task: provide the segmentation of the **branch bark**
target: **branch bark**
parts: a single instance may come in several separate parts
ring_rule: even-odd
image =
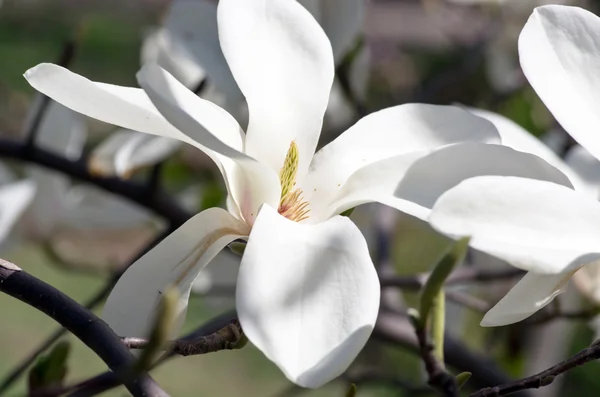
[[[496,366],[493,362],[472,352],[469,348],[459,341],[446,334],[444,343],[445,359],[446,364],[460,371],[467,371],[472,373],[472,377],[469,381],[468,385],[477,389],[511,382],[511,379],[499,369]],[[402,316],[392,313],[384,312],[380,314],[373,333],[373,338],[402,347],[419,355],[419,348],[418,341],[413,328],[406,316]],[[514,397],[531,397],[531,394],[525,391],[521,391]]]
[[[516,393],[528,389],[539,388],[550,385],[554,381],[555,377],[560,375],[576,367],[591,361],[600,359],[600,343],[596,343],[581,351],[574,356],[553,366],[546,370],[532,376],[498,386],[486,388],[473,393],[468,397],[500,397]]]
[[[48,315],[68,330],[95,352],[122,381],[133,396],[140,396],[168,397],[167,393],[160,388],[148,374],[141,374],[135,378],[128,376],[127,373],[136,361],[125,346],[121,343],[119,337],[102,321],[92,313],[67,296],[53,287],[25,272],[10,262],[0,260],[0,291],[14,297]]]
[[[80,180],[87,182],[126,199],[150,210],[167,220],[172,228],[178,227],[190,218],[192,214],[188,213],[154,184],[151,189],[144,185],[114,177],[103,177],[91,174],[87,167],[86,159],[70,160],[62,157],[42,148],[28,146],[26,143],[0,138],[0,157],[10,158],[42,166]]]
[[[68,388],[67,392],[73,392],[66,397],[89,397],[104,392],[120,385],[122,381],[111,372],[105,372]],[[217,333],[222,329],[226,327],[233,322],[237,320],[237,314],[234,310],[216,317],[189,334],[179,339],[180,342],[191,342],[205,337],[209,337],[213,334]],[[157,365],[173,357],[176,353],[171,351],[164,355],[159,361]]]

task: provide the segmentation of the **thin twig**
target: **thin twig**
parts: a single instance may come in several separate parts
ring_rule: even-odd
[[[446,333],[444,344],[444,354],[446,364],[460,371],[467,371],[473,373],[468,385],[477,388],[482,388],[511,382],[510,378],[497,367],[495,363],[488,358],[471,351],[465,344]],[[419,350],[417,339],[414,330],[407,317],[393,313],[382,311],[379,316],[373,334],[374,339],[398,346],[418,354]],[[532,395],[526,391],[521,391],[514,397],[529,397]]]
[[[445,293],[448,300],[478,312],[483,313],[487,312],[492,306],[487,302],[477,297],[461,291],[451,290],[446,290]]]
[[[129,391],[135,396],[169,396],[146,374],[137,375],[137,379],[126,375],[136,360],[120,342],[119,337],[111,330],[109,326],[92,313],[58,290],[23,271],[12,263],[5,261],[0,261],[0,291],[14,297],[48,315],[72,333],[96,353],[123,382]]]
[[[526,273],[523,270],[512,268],[496,270],[488,270],[469,267],[461,267],[449,276],[445,283],[446,286],[467,284],[474,283],[485,283],[516,278],[524,275]],[[380,277],[380,282],[382,287],[395,287],[410,290],[418,290],[422,288],[430,273],[422,273],[417,275],[407,276],[385,276]]]
[[[74,392],[67,397],[89,397],[104,392],[120,385],[121,381],[111,372],[106,372],[66,388],[63,394],[67,392]],[[218,332],[233,322],[237,320],[237,315],[235,311],[231,311],[218,316],[209,321],[187,335],[177,340],[180,342],[191,342],[199,339],[203,337],[207,337]],[[166,354],[158,361],[156,365],[162,364],[177,353],[171,351]]]
[[[350,371],[342,376],[349,383],[353,383],[358,386],[370,384],[375,384],[379,385],[384,384],[406,392],[411,396],[432,394],[432,389],[426,385],[415,385],[408,381],[389,374],[381,373],[380,371],[372,370],[363,370],[359,372]]]
[[[427,333],[427,328],[416,326],[415,331],[419,346],[419,352],[424,364],[429,378],[427,383],[445,397],[458,397],[459,395],[456,380],[451,374],[446,371],[444,363],[439,361],[435,354],[435,349]]]
[[[212,334],[205,336],[201,336],[194,340],[178,340],[169,342],[165,350],[171,353],[182,356],[199,355],[225,350],[231,350],[236,349],[243,338],[243,333],[238,319],[236,319],[223,328]],[[143,349],[147,348],[149,344],[149,340],[144,338],[128,337],[123,337],[122,342],[130,349]]]
[[[538,388],[550,385],[554,381],[555,377],[560,375],[576,367],[591,361],[600,359],[600,344],[592,344],[592,345],[576,354],[576,355],[553,366],[546,370],[535,375],[499,386],[482,389],[470,395],[469,397],[496,397],[505,396],[520,391],[528,389]]]

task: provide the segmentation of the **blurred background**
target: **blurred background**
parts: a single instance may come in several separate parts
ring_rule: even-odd
[[[517,36],[534,7],[546,3],[578,4],[594,12],[600,10],[600,1],[468,0],[366,0],[358,32],[338,62],[339,101],[331,101],[322,144],[331,140],[365,113],[408,102],[464,105],[490,110],[506,116],[563,155],[572,144],[526,82],[518,65]],[[0,9],[0,137],[21,139],[26,130],[37,98],[21,74],[41,62],[58,62],[67,42],[74,43],[75,50],[68,68],[94,81],[137,87],[135,76],[148,43],[169,14],[170,0],[4,0]],[[78,182],[21,163],[1,160],[0,176],[6,169],[7,181],[33,177],[45,190],[38,189],[32,206],[25,210],[9,238],[0,245],[0,255],[83,303],[105,284],[113,271],[124,265],[165,226],[161,220],[103,193],[99,200],[113,216],[102,213],[92,197],[77,201],[85,210],[82,216],[71,221],[72,211],[60,201],[77,195]],[[250,345],[241,350],[173,360],[154,371],[153,375],[172,396],[284,396],[296,393],[311,396],[343,396],[348,386],[336,381],[318,391],[293,390],[278,369]],[[590,344],[595,332],[585,321],[561,321],[527,330],[520,325],[498,329],[479,328],[480,313],[451,307],[450,331],[474,352],[494,362],[510,376],[521,376],[547,367]],[[373,256],[387,260],[391,273],[410,274],[427,270],[429,262],[422,257],[435,254],[443,242],[424,240],[421,225],[371,205],[352,215],[373,242]],[[170,156],[160,169],[161,184],[192,212],[223,203],[224,195],[218,172],[201,153],[185,148]],[[14,299],[0,294],[0,380],[58,326],[50,319]],[[237,262],[230,254],[223,254],[224,265],[199,278],[191,301],[186,327],[187,331],[233,306],[232,296]],[[424,380],[420,360],[410,352],[373,341],[358,359],[419,384]],[[600,389],[599,364],[594,362],[572,371],[553,387],[531,392],[533,396],[597,396]],[[79,381],[105,370],[104,364],[75,338],[69,338],[73,348],[69,361],[67,383]],[[79,152],[102,159],[97,150],[116,128],[85,118]],[[366,384],[359,387],[359,396],[414,396],[418,391],[402,393],[394,385]],[[23,378],[1,396],[26,396],[27,381]],[[122,176],[144,181],[153,171],[141,166]],[[494,301],[506,290],[501,288],[494,296],[492,291],[473,291]],[[116,389],[102,395],[111,396],[126,395],[126,390]],[[409,295],[398,298],[408,302],[415,298]],[[101,174],[108,172],[99,165],[95,171]],[[579,295],[564,300],[579,301]],[[52,147],[54,137],[47,138]]]

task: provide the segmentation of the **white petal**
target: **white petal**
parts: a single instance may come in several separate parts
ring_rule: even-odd
[[[311,4],[311,0],[299,0],[298,2],[304,5],[313,15],[323,28],[331,43],[336,65],[352,47],[362,30],[365,16],[365,0],[332,0],[318,1],[317,4]]]
[[[83,185],[69,189],[65,197],[65,201],[67,206],[67,211],[60,217],[61,224],[71,227],[82,229],[117,229],[133,227],[149,223],[152,217],[150,212],[122,198],[107,192],[88,186]]]
[[[548,304],[558,295],[565,292],[567,285],[572,273],[562,274],[537,274],[533,272],[528,272],[494,307],[487,312],[481,322],[481,326],[499,326],[506,325],[518,322],[527,318]]]
[[[361,169],[351,176],[340,191],[332,208],[332,214],[340,213],[348,209],[367,202],[378,201],[420,218],[424,219],[440,195],[464,180],[477,176],[492,175],[524,177],[548,181],[572,187],[568,178],[560,171],[537,156],[517,151],[505,146],[489,144],[465,143],[448,146],[428,154],[416,153],[384,160]]]
[[[142,65],[148,63],[155,63],[161,66],[186,86],[191,89],[199,86],[206,77],[206,73],[199,63],[192,59],[188,53],[183,50],[182,46],[178,42],[178,38],[174,38],[170,31],[164,28],[159,28],[149,34],[143,41],[141,52],[141,61]]]
[[[365,344],[373,328],[378,313],[380,288],[378,278],[369,254],[365,239],[355,225],[346,217],[336,217],[316,225],[297,224],[282,217],[273,209],[264,205],[253,228],[241,263],[236,294],[236,305],[241,324],[248,338],[294,382],[305,387],[319,387],[344,372]]]
[[[569,150],[565,156],[565,161],[572,170],[572,171],[576,173],[586,186],[588,192],[595,198],[599,198],[600,192],[600,161],[589,153],[586,149],[579,145],[575,145]]]
[[[460,142],[471,142],[494,143],[500,140],[498,133],[492,123],[457,107],[419,104],[406,104],[385,109],[366,116],[332,142],[321,149],[315,156],[311,164],[306,180],[300,182],[298,186],[303,189],[306,199],[313,203],[329,203],[351,175],[361,168],[379,161],[416,152],[428,152],[449,144]]]
[[[243,101],[243,96],[233,77],[225,59],[219,44],[217,21],[217,7],[215,3],[208,1],[177,0],[172,3],[164,23],[165,29],[173,39],[171,51],[177,53],[184,53],[187,58],[196,64],[201,66],[205,72],[208,83],[215,86],[224,96],[223,104],[228,111],[240,106]]]
[[[516,150],[533,154],[540,157],[567,175],[572,182],[576,189],[590,194],[590,186],[575,172],[554,152],[544,143],[513,121],[499,114],[494,113],[490,111],[480,109],[466,108],[471,112],[492,122],[496,127],[501,136],[502,144]]]
[[[295,1],[280,0],[249,1],[245,0],[221,0],[218,9],[219,35],[223,52],[236,80],[248,103],[250,119],[247,133],[246,152],[251,156],[271,166],[274,171],[279,172],[291,142],[295,141],[299,149],[299,177],[304,174],[314,153],[320,133],[334,74],[334,66],[331,46],[324,32],[307,10]]]
[[[600,304],[600,261],[583,267],[579,271],[574,274],[573,279],[575,285],[580,292],[595,304]]]
[[[156,309],[162,292],[170,286],[176,286],[181,294],[178,321],[173,332],[174,336],[178,333],[184,319],[191,287],[197,275],[204,267],[226,245],[237,238],[243,237],[247,231],[245,226],[223,210],[218,208],[211,208],[193,217],[131,266],[119,280],[110,295],[104,307],[103,318],[120,336],[147,337],[154,318]]]
[[[44,238],[48,236],[61,221],[68,212],[69,208],[68,204],[66,200],[67,193],[71,186],[71,181],[64,175],[41,168],[34,167],[26,170],[27,174],[31,180],[35,181],[36,187],[36,194],[31,203],[30,210],[27,217],[30,228],[29,232],[35,237]]]
[[[35,183],[30,180],[25,180],[16,182],[4,186],[0,186],[0,244],[9,236],[10,232],[19,218],[27,207],[35,195],[36,189]]]
[[[177,130],[160,115],[144,91],[140,89],[125,87],[93,82],[62,67],[51,64],[41,64],[25,72],[25,77],[32,87],[67,107],[75,111],[96,119],[125,128],[161,136],[172,137],[196,146],[195,142]]]
[[[90,157],[89,162],[90,170],[96,174],[107,176],[113,176],[128,177],[138,169],[156,164],[168,158],[176,152],[181,147],[181,142],[174,139],[148,135],[134,131],[121,129],[116,131],[108,138],[95,148]]]
[[[211,102],[199,98],[171,75],[159,66],[155,64],[145,64],[137,74],[138,82],[164,117],[179,130],[201,145],[217,153],[230,157],[237,157],[243,149],[244,139],[243,131],[235,119],[228,112]],[[197,121],[194,123],[186,122],[191,118]],[[190,115],[185,118],[184,113]]]
[[[217,105],[196,96],[165,71],[156,65],[147,64],[138,74],[138,81],[164,116],[182,132],[189,135],[191,139],[218,155],[217,159],[223,166],[228,189],[248,224],[252,224],[260,206],[265,202],[275,206],[280,200],[280,187],[278,175],[266,165],[259,162],[241,152],[243,133],[236,120],[228,113]]]
[[[544,181],[514,177],[483,176],[467,180],[442,195],[435,204],[429,222],[440,232],[452,235],[472,235],[471,243],[473,247],[505,260],[517,267],[539,273],[554,274],[570,271],[581,265],[593,262],[600,257],[598,242],[600,238],[600,205],[597,201],[564,186]]]
[[[79,114],[71,110],[56,102],[51,101],[45,111],[38,129],[36,139],[36,145],[72,160],[77,160],[81,155],[87,136],[87,129],[83,117]],[[38,95],[28,114],[28,120],[25,124],[24,130],[28,131],[33,120],[33,116],[39,112],[39,108],[42,104],[42,96]]]
[[[600,80],[596,79],[600,65],[600,48],[597,43],[600,39],[600,19],[590,12],[580,8],[553,5],[536,8],[521,33],[519,40],[519,52],[522,69],[530,83],[547,107],[569,134],[596,157],[600,159],[600,136],[596,133],[600,128],[600,119],[597,110],[600,105]]]

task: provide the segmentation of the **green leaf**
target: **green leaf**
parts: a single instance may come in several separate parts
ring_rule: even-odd
[[[442,288],[445,281],[457,265],[463,261],[468,251],[469,237],[465,237],[457,241],[443,257],[433,270],[421,292],[419,314],[420,312],[421,327],[425,327],[431,312],[432,307]]]
[[[39,357],[36,363],[29,372],[29,377],[28,382],[30,391],[36,389],[62,385],[62,384],[67,373],[67,362],[70,351],[70,343],[63,341],[56,344],[48,354]]]
[[[352,383],[347,393],[346,392],[346,397],[355,397],[357,393],[357,388],[355,384],[353,383]]]
[[[470,372],[462,372],[456,376],[456,382],[459,390],[463,387],[470,378],[472,375],[472,373]]]
[[[355,208],[351,208],[345,211],[340,214],[342,216],[349,217],[351,215]]]

